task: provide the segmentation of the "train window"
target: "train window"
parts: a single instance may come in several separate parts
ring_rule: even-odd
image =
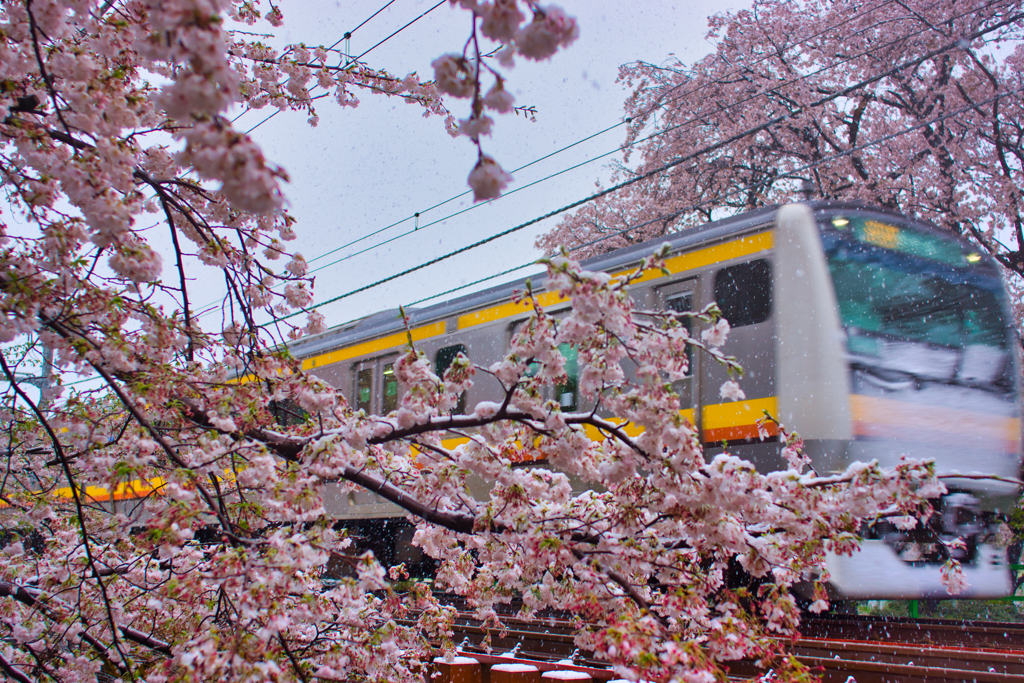
[[[461,344],[451,346],[442,348],[437,353],[435,357],[435,372],[441,378],[457,357],[459,353],[468,356],[467,348]],[[466,401],[466,394],[464,391],[459,399],[458,403],[453,412],[457,414],[465,413]]]
[[[693,298],[691,293],[687,293],[669,298],[665,302],[666,309],[672,311],[679,313],[691,312],[693,309]],[[692,332],[691,318],[685,315],[681,315],[676,317],[682,326],[686,329],[688,333]],[[689,367],[688,376],[692,376],[693,372],[693,360],[692,347],[687,347],[687,358]]]
[[[555,387],[555,397],[562,409],[566,411],[576,411],[578,403],[578,350],[568,344],[560,344],[559,349],[565,359],[564,367],[567,377],[566,382]]]
[[[361,409],[370,414],[373,410],[372,399],[373,387],[373,366],[362,368],[357,371],[356,389],[357,405],[357,409]]]
[[[553,396],[563,411],[574,411],[578,409],[578,379],[579,375],[578,358],[578,350],[568,344],[560,344],[559,349],[565,361],[564,367],[567,377],[566,382],[555,386]],[[540,371],[540,364],[535,362],[528,366],[526,376],[533,377]],[[512,328],[513,337],[520,330],[522,325],[528,322],[524,320],[516,322]]]
[[[694,310],[694,289],[695,285],[693,281],[670,287],[660,293],[661,299],[666,310],[673,311],[681,314],[676,318],[688,333],[692,332],[692,318],[682,314]],[[689,366],[687,376],[672,383],[672,389],[679,398],[682,408],[687,409],[693,407],[693,388],[696,360],[694,356],[692,347],[688,347],[686,354]]]
[[[768,319],[771,312],[771,266],[764,258],[721,269],[716,273],[714,287],[715,299],[724,317],[733,328],[759,323]]]
[[[292,399],[284,399],[279,401],[275,400],[270,402],[267,407],[271,415],[277,424],[284,426],[291,426],[303,424],[308,418],[308,413],[304,410]]]
[[[442,348],[437,353],[435,357],[435,371],[438,376],[443,376],[444,372],[450,367],[459,353],[469,356],[465,346],[461,344],[451,346]]]
[[[386,359],[378,359],[360,362],[356,367],[354,379],[355,387],[356,409],[364,410],[369,414],[377,413],[386,414],[398,408],[399,390],[398,381],[395,373],[393,357]]]
[[[394,371],[394,363],[388,363],[383,365],[382,374],[382,401],[381,412],[385,414],[398,409],[398,381]]]

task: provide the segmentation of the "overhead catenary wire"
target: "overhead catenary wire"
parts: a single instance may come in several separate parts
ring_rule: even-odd
[[[954,117],[970,109],[990,104],[1001,98],[1020,93],[1020,88],[1005,92],[997,93],[987,100],[972,103],[959,109],[925,121],[915,125],[837,153],[801,167],[790,170],[788,174],[798,174],[815,168],[915,131],[938,122]],[[655,222],[666,220],[707,205],[713,201],[720,201],[720,197],[664,214],[651,219],[625,228],[572,248],[569,252],[575,252],[586,247],[644,227]],[[392,280],[481,245],[476,243],[417,267],[309,307],[305,310],[312,310]],[[468,288],[530,266],[533,261],[419,300],[409,305],[415,305]],[[551,212],[528,223],[531,224],[595,198],[596,195],[574,203],[556,212]],[[910,67],[914,61],[923,61],[954,47],[950,45],[923,57],[904,64],[894,70]],[[981,33],[993,30],[1012,22],[1020,20],[1024,15],[1017,14],[998,25],[987,29]],[[502,232],[481,242],[486,243],[528,225],[524,224]],[[756,187],[758,182],[745,187],[737,188],[725,194],[725,198]],[[660,172],[683,161],[677,160],[652,172]],[[298,311],[287,316],[277,318],[274,323],[290,318],[303,312]],[[887,75],[883,74],[865,80],[873,82]],[[805,106],[805,110],[820,103]],[[635,182],[639,179],[633,179],[629,182]],[[88,380],[79,380],[76,384]]]
[[[462,253],[469,251],[500,237],[556,214],[558,209],[526,223],[431,260],[427,262],[303,309],[278,318],[264,326],[285,320],[386,283]],[[967,105],[956,110],[857,146],[820,159],[812,163],[793,169],[792,173],[799,173],[816,168],[836,160],[963,113],[976,107],[990,104],[999,98],[1018,93],[1020,88],[1007,92],[1001,93],[987,100]],[[570,249],[570,253],[657,222],[671,219],[690,211],[698,209],[721,199],[717,196],[714,200],[710,200],[662,214],[638,224],[627,227]],[[447,294],[529,266],[529,262],[506,271],[445,292]],[[759,182],[733,190],[723,195],[727,197],[758,187]],[[438,294],[409,304],[413,305],[436,298],[443,294]],[[573,205],[578,205],[589,200],[581,200]]]
[[[430,13],[448,1],[446,0],[442,0],[409,22],[356,57],[351,59],[348,63],[351,64],[359,61],[373,50],[399,34]],[[245,131],[246,136],[284,110],[277,109],[266,117]],[[314,88],[319,86],[317,84]]]
[[[991,104],[1001,98],[1022,92],[1020,87],[1007,92],[999,93],[984,101],[966,105],[956,110],[889,134],[854,147],[820,159],[812,163],[793,169],[791,173],[796,174],[811,170],[844,157],[883,143],[961,114],[976,107]],[[568,249],[569,254],[661,221],[670,220],[683,214],[700,209],[720,200],[723,197],[715,197],[689,206],[661,214],[655,217],[621,229]],[[406,306],[415,306],[500,277],[536,264],[535,260],[506,270],[412,302]],[[733,189],[722,196],[727,198],[756,188],[760,183],[751,184]]]
[[[957,115],[973,107],[986,105],[993,102],[1001,97],[1005,97],[1018,92],[1018,90],[1014,90],[1008,92],[1000,93],[985,101],[973,104],[962,108],[954,112],[950,112],[942,116],[929,120],[907,129],[895,132],[882,138],[868,142],[851,149],[843,151],[797,169],[792,170],[791,173],[798,173],[815,168],[824,164],[873,146],[878,145],[902,135],[907,134],[924,127]],[[573,248],[572,252],[628,232],[639,229],[656,221],[660,220],[664,220],[707,204],[709,202],[705,202],[700,204],[666,214],[640,224],[629,226],[612,234],[606,235],[587,243]],[[532,264],[528,263],[479,280],[478,280],[430,297],[414,302],[413,305],[455,292],[510,273],[523,268],[527,267]],[[333,302],[369,288],[403,275],[402,274],[388,278],[372,285],[367,286],[346,294],[310,307],[310,309],[316,308]],[[725,194],[726,197],[753,187],[753,185],[743,188],[739,188]],[[1012,21],[1020,20],[1021,16],[1019,14],[1002,24],[1003,25]],[[471,245],[462,249],[457,253],[462,253],[478,245]],[[448,257],[446,256],[422,266],[424,267]],[[495,238],[499,237],[512,231],[512,230],[497,234]],[[277,320],[282,320],[293,316],[289,315]],[[922,59],[930,59],[934,54]],[[657,171],[661,173],[667,166]],[[542,219],[551,215],[547,214]],[[808,108],[816,105],[808,105]],[[588,199],[582,201],[590,201],[590,197]],[[681,163],[677,161],[672,164]],[[993,27],[987,30],[994,30]],[[291,315],[296,315],[300,312],[298,312]],[[899,68],[906,68],[906,64],[905,66]],[[578,205],[576,202],[573,206]],[[632,182],[636,182],[635,178]],[[782,117],[782,120],[787,117]]]
[[[654,170],[638,176],[610,188],[609,189],[591,196],[540,218],[496,235],[477,242],[449,255],[445,255],[436,260],[432,260],[413,269],[409,273],[432,264],[439,260],[443,260],[457,253],[480,246],[500,237],[515,231],[522,229],[551,216],[568,210],[588,201],[591,201],[612,192],[662,172],[676,165],[683,163],[696,157],[713,151],[744,137],[767,129],[789,118],[798,114],[800,110],[796,110],[771,120],[765,123],[743,132],[732,138],[726,140],[704,148],[692,154],[676,160]],[[830,95],[826,96],[811,104],[804,107],[803,110],[807,110],[843,96],[866,85],[886,77],[900,70],[927,60],[959,45],[962,38],[945,46],[931,52],[921,57],[907,61],[903,64],[864,80],[856,84],[850,86]],[[965,38],[971,40],[1013,22],[1017,21],[1021,18],[1021,14],[1017,14],[994,25],[976,32],[972,35]],[[870,52],[869,51],[855,55],[836,63],[822,68],[809,74],[805,74],[792,81],[781,83],[772,90],[777,90],[792,82],[802,79],[836,66],[848,60]],[[693,120],[690,120],[656,133],[645,139],[649,139],[655,135],[663,134],[687,124]],[[930,29],[926,27],[915,33],[908,34],[895,40],[900,41]],[[965,12],[949,18],[954,19],[964,16],[976,10],[973,9]],[[330,264],[327,264],[316,269],[317,272],[344,259],[340,259]],[[389,278],[367,286],[367,288],[375,286],[394,278]],[[362,288],[341,296],[344,297],[364,290]],[[392,238],[380,244],[384,244],[395,241],[396,238]],[[316,305],[318,306],[335,301],[337,298]],[[370,250],[365,249],[355,254],[348,256],[350,257]],[[471,207],[457,213],[464,213],[474,207]],[[714,81],[700,87],[705,87],[718,81]],[[999,0],[993,0],[988,6],[994,4]],[[397,277],[408,273],[404,272],[394,276]],[[737,103],[733,103],[729,106],[735,106],[743,101]],[[432,225],[441,221],[436,221],[428,225]],[[879,46],[875,46],[871,49],[878,49]],[[205,311],[211,310],[204,306]],[[831,27],[825,31],[830,30],[836,27]],[[608,154],[613,153],[618,150],[614,150]],[[532,185],[545,179],[530,184]],[[574,168],[583,164],[577,164]],[[768,95],[772,92],[768,90]],[[215,304],[210,304],[210,306],[215,306]]]
[[[310,274],[318,272],[365,253],[408,236],[414,233],[470,211],[481,205],[473,205],[462,210],[431,222],[410,231],[399,234],[371,246],[355,252],[311,270]],[[592,158],[556,172],[510,191],[501,196],[509,196],[519,191],[524,190],[547,181],[553,178],[579,168],[596,160],[616,153],[620,149],[616,149]]]
[[[354,28],[347,32],[344,37],[333,45],[335,46],[343,40],[349,37],[382,12],[395,2],[395,0],[390,0],[386,4],[376,11],[366,19]]]
[[[472,190],[466,190],[406,217],[312,258],[306,262],[312,263],[374,236],[434,209],[471,194]],[[704,83],[660,104],[651,107],[637,116],[645,116],[658,108],[674,102],[681,98],[720,83],[725,79],[738,74],[771,58],[767,55],[725,74],[710,82]],[[512,174],[516,173],[633,121],[635,117],[629,117],[510,171]],[[787,46],[784,51],[791,50],[844,25],[883,6],[897,2],[897,0],[887,0],[879,6],[875,6],[859,14],[854,14],[840,22]],[[619,147],[612,151],[578,164],[565,170],[572,170],[586,163],[607,156],[623,148]],[[457,213],[419,227],[420,230],[457,215]],[[632,146],[648,140],[653,136],[649,136],[628,145]],[[683,86],[679,84],[669,89],[666,95]],[[503,195],[507,196],[522,188],[517,188]],[[493,199],[473,206],[483,206]],[[660,131],[654,135],[663,134],[667,131]],[[866,29],[861,29],[852,36]],[[917,34],[909,34],[906,38]]]
[[[760,97],[773,95],[783,88],[820,74],[866,55],[880,47],[886,47],[930,30],[927,26],[919,31],[901,36],[881,46],[875,46],[862,52],[848,56],[832,64],[780,83],[770,90],[762,91],[726,105],[726,110],[745,104]],[[418,225],[397,235],[312,269],[309,273],[315,273],[371,251],[468,212],[496,200],[470,206],[422,225]],[[502,196],[508,196],[621,151],[623,146],[611,150],[507,192]],[[409,220],[410,216],[358,238],[307,261],[311,263],[372,237]],[[700,121],[700,117],[695,116],[636,140],[625,147],[633,147]],[[703,88],[722,83],[729,73],[690,91],[695,92]],[[466,191],[446,201],[414,214],[416,218],[427,211],[470,193]],[[582,142],[622,125],[634,117],[626,120],[586,138]],[[949,18],[954,21],[976,10],[972,10]],[[545,157],[547,158],[579,143],[574,143]],[[514,173],[536,162],[536,161],[512,171]]]
[[[471,194],[473,190],[466,190],[443,201],[439,202],[416,213],[331,250],[310,259],[308,263],[314,262],[367,239],[429,211]],[[590,135],[511,170],[510,173],[516,173],[555,156],[574,147],[589,141],[626,123],[620,122]],[[470,209],[488,204],[496,200],[488,200],[463,210],[419,227],[420,230],[452,217],[459,215]],[[534,185],[541,181],[535,181],[527,185],[517,188],[501,195],[506,196],[513,194],[517,191]],[[591,159],[559,172],[562,173],[576,168],[591,161]],[[327,266],[319,266],[314,270],[320,270]],[[339,260],[326,265],[335,265]],[[541,180],[545,180],[558,174],[553,175]]]
[[[328,268],[485,205],[494,200],[473,205],[422,225],[418,225],[418,218],[424,213],[437,208],[469,194],[468,190],[405,218],[378,229],[308,260],[309,264],[384,232],[415,217],[417,222],[415,227],[400,234],[311,269],[308,274],[320,272]],[[738,101],[729,103],[728,108],[739,106],[762,96],[770,96],[785,87],[814,76],[868,54],[873,51],[935,28],[926,26],[919,30],[899,37],[881,46],[876,46],[810,72],[780,83],[768,91],[762,91]],[[659,106],[665,106],[682,97],[721,83],[726,79],[769,59],[767,55],[707,82],[702,83],[672,99],[651,107],[637,116],[645,116]],[[505,193],[506,197],[621,151],[624,147],[618,146],[613,149]],[[617,128],[634,119],[630,117],[517,168],[512,173],[517,172]],[[791,50],[869,13],[866,9],[862,14],[855,14],[812,35],[797,41],[784,49]],[[695,122],[698,118],[694,117],[636,140],[625,147],[632,147],[680,129]],[[198,309],[197,318],[216,310],[216,302],[212,302]],[[861,27],[845,38],[845,41],[875,26]],[[948,18],[953,21],[976,10],[972,9]],[[897,0],[886,0],[882,5],[891,4]],[[992,0],[986,7],[1000,1]],[[670,91],[682,86],[674,86]]]
[[[955,40],[923,55],[906,61],[886,71],[873,75],[784,115],[777,117],[676,159],[635,177],[518,225],[400,272],[276,319],[275,322],[285,320],[305,312],[316,309],[394,280],[489,243],[495,240],[620,190],[723,147],[767,129],[790,118],[844,96],[905,69],[919,64],[960,46],[964,40],[970,41],[1024,18],[1024,13],[1017,13],[991,26]],[[851,152],[847,151],[840,155],[832,155],[837,158]],[[943,116],[935,120],[943,120],[949,116]],[[919,126],[907,130],[916,130]]]
[[[397,0],[389,0],[388,2],[354,28],[345,32],[341,38],[327,48],[328,51],[332,50],[345,40],[350,38],[353,34],[395,2]],[[250,106],[248,106],[230,121],[233,124],[243,116],[254,109]]]

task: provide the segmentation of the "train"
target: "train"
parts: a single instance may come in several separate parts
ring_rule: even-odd
[[[709,457],[726,448],[765,471],[785,468],[777,428],[759,436],[757,423],[766,411],[801,436],[816,473],[842,471],[853,462],[876,460],[884,466],[896,466],[901,456],[933,459],[948,490],[928,525],[909,532],[881,522],[863,528],[861,550],[850,556],[828,555],[829,589],[837,599],[908,599],[949,597],[940,577],[949,541],[960,537],[965,543],[952,551],[961,562],[970,587],[958,597],[987,598],[1009,595],[1014,588],[1006,551],[994,541],[998,523],[1017,502],[1022,458],[1019,342],[999,264],[976,245],[931,225],[881,207],[828,200],[761,208],[585,260],[586,270],[619,273],[633,268],[667,241],[664,273],[631,284],[630,296],[638,306],[690,312],[715,301],[732,328],[727,348],[743,367],[745,400],[724,403],[718,389],[730,377],[721,365],[695,353],[689,376],[676,385],[687,418],[695,425]],[[527,285],[522,279],[426,307],[405,310],[406,322],[391,309],[289,344],[303,369],[339,389],[355,408],[384,415],[397,407],[401,391],[393,367],[410,337],[442,373],[460,352],[484,368],[502,357],[517,326],[530,315],[530,308],[511,299]],[[368,492],[343,493],[338,486],[324,503],[330,515],[371,544],[381,560],[429,567],[429,561],[411,542],[413,529],[402,510]],[[501,395],[496,379],[482,374],[463,400],[471,407]],[[575,367],[570,357],[557,399],[564,409],[576,409]],[[554,313],[571,304],[544,289],[544,277],[530,279],[540,305]]]

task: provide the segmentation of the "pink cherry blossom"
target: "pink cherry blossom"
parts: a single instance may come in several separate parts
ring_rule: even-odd
[[[508,91],[503,88],[502,84],[499,80],[487,93],[483,101],[485,106],[500,113],[507,113],[512,110],[514,103],[514,98]]]
[[[532,21],[517,32],[515,39],[518,52],[527,58],[537,61],[550,58],[557,52],[558,48],[570,45],[579,37],[579,28],[575,20],[567,15],[560,7],[552,5],[537,11]]]
[[[476,11],[482,17],[481,26],[481,33],[488,38],[499,43],[508,43],[512,42],[520,25],[525,18],[518,5],[518,0],[493,0],[493,2],[484,3],[478,6]]]
[[[435,73],[435,81],[439,90],[454,97],[464,98],[473,95],[474,85],[473,73],[471,66],[466,59],[459,55],[449,54],[435,59],[432,63]]]
[[[745,394],[736,381],[730,380],[721,385],[719,394],[721,398],[734,401],[745,399]]]
[[[627,131],[622,142],[622,168],[612,183],[651,175],[578,210],[538,243],[545,252],[580,246],[579,257],[602,253],[757,207],[811,198],[881,204],[930,221],[957,234],[969,234],[1017,273],[1024,273],[1024,240],[1008,241],[987,236],[1015,231],[1024,213],[1023,168],[1006,157],[1021,118],[1023,47],[994,51],[1003,39],[1002,7],[977,0],[941,5],[924,2],[859,5],[849,0],[823,0],[810,9],[789,0],[756,0],[750,9],[710,18],[711,55],[685,63],[673,58],[633,62],[623,67],[619,79],[632,92],[625,104]],[[948,37],[978,35],[971,44]],[[763,130],[752,129],[773,119],[779,122]],[[879,92],[903,92],[892,99]]]
[[[476,140],[483,136],[487,136],[491,134],[491,128],[493,124],[493,120],[485,115],[481,115],[460,121],[459,126],[459,133]]]
[[[713,347],[722,347],[726,342],[730,329],[728,321],[723,318],[719,320],[712,326],[701,332],[701,340]]]
[[[129,244],[119,246],[109,260],[111,268],[119,275],[136,283],[153,282],[157,280],[162,270],[162,257],[145,244]]]
[[[483,156],[469,176],[469,184],[474,192],[474,201],[482,201],[500,196],[502,190],[514,179],[506,172],[491,157]]]
[[[664,248],[627,273],[586,272],[568,251],[547,259],[546,290],[572,303],[554,314],[529,288],[515,294],[521,322],[485,368],[460,352],[442,374],[413,340],[389,359],[400,393],[382,415],[353,400],[351,386],[292,341],[324,332],[327,320],[311,306],[313,281],[306,260],[287,246],[304,229],[286,210],[287,174],[227,118],[233,106],[264,107],[315,121],[318,107],[355,107],[362,92],[402,99],[456,128],[442,94],[470,99],[465,118],[479,126],[512,105],[504,77],[479,50],[486,37],[516,33],[497,63],[505,69],[516,53],[534,60],[574,41],[579,29],[561,10],[524,2],[456,0],[469,35],[460,52],[436,59],[433,83],[362,63],[339,66],[333,49],[262,39],[285,18],[274,4],[225,0],[50,1],[0,5],[4,185],[13,219],[0,225],[0,330],[6,465],[0,496],[10,540],[0,554],[1,666],[10,678],[93,682],[101,672],[121,680],[169,681],[364,680],[421,681],[439,646],[450,653],[456,613],[437,593],[456,592],[495,630],[503,628],[498,606],[519,595],[529,610],[568,609],[580,625],[575,642],[632,680],[723,680],[731,661],[747,656],[805,679],[810,673],[788,655],[800,617],[792,589],[803,576],[823,576],[812,589],[816,609],[826,601],[825,552],[853,553],[864,524],[883,519],[928,521],[932,500],[946,492],[931,463],[905,459],[888,468],[859,462],[836,474],[810,472],[799,436],[780,428],[789,469],[767,473],[731,453],[708,458],[671,382],[687,376],[692,354],[736,377],[741,369],[723,350],[729,327],[711,308],[693,318],[707,334],[695,340],[674,312],[637,310],[629,287],[664,264]],[[402,534],[438,565],[433,583],[368,551],[361,535],[336,523],[339,503],[368,500],[408,516]],[[482,148],[477,127],[478,161],[469,179],[477,201],[495,197],[512,179]],[[580,410],[567,410],[551,396],[568,378],[566,347],[576,351]],[[725,582],[735,564],[765,581],[762,589],[740,601]],[[210,277],[225,283],[225,298],[200,316]],[[459,413],[465,391],[487,383],[494,396]],[[965,587],[960,565],[951,560],[942,573],[951,591]],[[930,156],[967,153],[945,143],[927,147]],[[725,399],[743,398],[738,380],[720,389]],[[924,172],[920,181],[941,195],[940,176]],[[974,191],[960,194],[965,205],[988,200]],[[977,68],[963,55],[956,74]],[[92,384],[56,384],[83,375]],[[997,186],[1011,201],[1009,182]]]

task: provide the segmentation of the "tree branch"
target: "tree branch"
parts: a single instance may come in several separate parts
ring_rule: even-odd
[[[0,653],[0,668],[6,675],[19,683],[35,683],[32,679],[15,667],[13,665],[9,660]]]

